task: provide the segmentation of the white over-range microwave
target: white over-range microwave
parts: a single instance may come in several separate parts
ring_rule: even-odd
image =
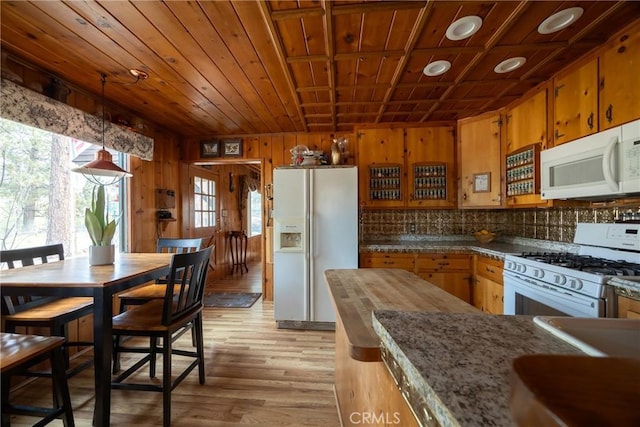
[[[640,195],[640,119],[632,122],[572,141],[544,151],[540,152],[541,176],[541,199],[606,199],[629,195]]]

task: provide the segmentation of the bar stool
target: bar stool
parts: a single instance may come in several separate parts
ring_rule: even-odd
[[[62,418],[65,427],[74,427],[74,420],[68,386],[65,371],[65,364],[63,355],[62,346],[65,341],[63,337],[49,337],[8,333],[0,333],[0,369],[2,389],[1,407],[2,427],[10,427],[10,414],[17,414],[42,417],[43,419],[34,425],[45,425],[57,418]],[[49,408],[13,404],[9,402],[10,381],[12,375],[19,375],[28,368],[47,359],[50,360],[52,371],[53,407]]]
[[[248,241],[248,237],[244,231],[230,231],[228,235],[228,239],[231,256],[232,265],[231,268],[231,273],[234,273],[237,267],[241,273],[248,272],[248,268],[246,264],[246,256]]]

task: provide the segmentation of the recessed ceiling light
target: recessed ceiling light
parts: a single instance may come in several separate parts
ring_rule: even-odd
[[[461,40],[470,37],[477,32],[480,28],[482,24],[482,19],[477,16],[466,16],[457,20],[450,24],[446,31],[446,37],[450,40]]]
[[[526,61],[526,57],[514,57],[505,60],[501,62],[494,68],[494,72],[502,74],[503,73],[507,73],[515,70],[521,67]]]
[[[545,19],[538,27],[538,32],[541,34],[550,34],[561,30],[569,26],[582,16],[584,10],[580,7],[573,7],[558,12]]]
[[[443,74],[450,69],[451,65],[450,61],[443,60],[439,60],[430,63],[424,67],[423,72],[426,76],[437,76]]]

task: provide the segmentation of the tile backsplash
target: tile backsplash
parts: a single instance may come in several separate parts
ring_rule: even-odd
[[[470,235],[483,228],[493,231],[497,231],[500,235],[556,241],[569,243],[573,241],[576,224],[580,222],[595,223],[612,223],[618,214],[618,208],[606,208],[567,208],[533,209],[477,210],[363,210],[360,215],[360,237],[361,241],[385,239],[392,239],[411,234],[422,235]],[[411,224],[414,224],[415,232],[411,231]]]

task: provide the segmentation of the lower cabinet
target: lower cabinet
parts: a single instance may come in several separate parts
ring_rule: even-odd
[[[617,295],[618,314],[617,318],[640,319],[640,300],[635,299],[619,295]]]
[[[360,255],[360,268],[398,268],[413,272],[415,271],[415,261],[416,255],[412,253],[366,253]]]
[[[473,305],[483,311],[490,314],[503,314],[503,280],[502,276],[503,270],[503,262],[482,256],[476,256],[474,274],[473,301]]]
[[[416,269],[415,273],[420,277],[468,303],[471,304],[472,255],[466,254],[418,254],[416,261]]]
[[[400,268],[412,272],[427,281],[470,304],[472,300],[472,289],[471,285],[472,275],[472,254],[414,253],[362,253],[360,257],[360,268]]]

